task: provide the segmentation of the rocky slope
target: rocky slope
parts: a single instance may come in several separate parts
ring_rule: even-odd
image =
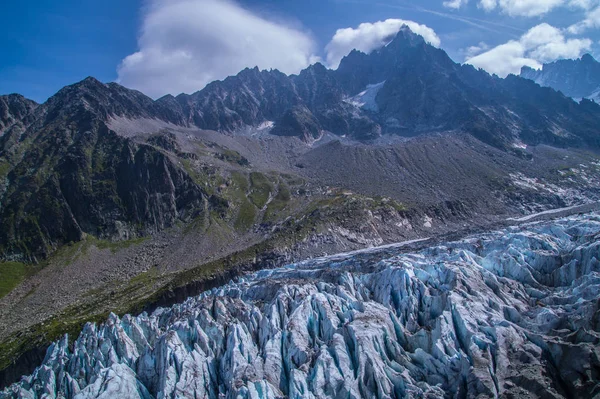
[[[598,104],[600,101],[600,63],[593,58],[590,54],[585,54],[580,59],[570,60],[561,60],[548,64],[544,64],[542,70],[537,70],[527,67],[522,68],[520,76],[527,79],[531,79],[542,86],[550,87],[560,91],[570,97],[577,99],[587,98],[593,100]]]
[[[252,274],[177,305],[136,316],[111,316],[104,325],[87,324],[71,348],[67,337],[51,346],[42,365],[30,376],[0,393],[0,397],[131,398],[202,397],[213,398],[438,397],[590,397],[600,390],[599,316],[600,282],[599,242],[600,216],[592,214],[552,222],[479,235],[414,252],[405,252],[398,246],[327,257]]]

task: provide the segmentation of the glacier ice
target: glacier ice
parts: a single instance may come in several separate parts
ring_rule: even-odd
[[[390,247],[311,260],[276,269],[260,271],[169,308],[160,308],[151,314],[110,316],[104,325],[87,324],[76,341],[70,345],[67,337],[49,347],[44,363],[30,375],[0,393],[0,398],[383,398],[591,397],[600,394],[600,214],[589,214],[468,237],[406,254],[400,247]]]

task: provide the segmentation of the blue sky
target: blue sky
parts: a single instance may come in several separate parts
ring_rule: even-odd
[[[411,22],[428,40],[444,49],[457,62],[468,61],[501,76],[517,71],[521,65],[537,66],[558,58],[575,58],[585,52],[600,55],[600,8],[598,0],[437,0],[413,1],[385,0],[241,0],[234,2],[219,0],[92,0],[32,1],[3,0],[0,15],[0,94],[18,92],[37,101],[43,101],[62,87],[91,75],[103,81],[117,81],[129,87],[139,89],[155,98],[167,93],[192,92],[202,88],[207,82],[233,74],[244,67],[276,68],[291,74],[318,60],[334,68],[339,58],[353,46],[367,52],[377,47],[403,22]],[[351,28],[338,34],[337,29]]]

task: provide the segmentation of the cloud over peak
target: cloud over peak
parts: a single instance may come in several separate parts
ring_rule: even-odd
[[[326,47],[327,59],[328,66],[332,68],[337,68],[342,58],[355,49],[367,53],[371,52],[384,46],[393,39],[404,25],[408,26],[413,32],[422,36],[426,41],[439,48],[441,42],[434,30],[425,25],[419,24],[413,21],[398,19],[389,19],[384,21],[380,21],[373,23],[362,23],[356,28],[338,29],[332,39]]]
[[[315,43],[311,36],[305,32],[278,22],[271,21],[255,14],[228,0],[151,0],[144,15],[141,32],[138,41],[139,50],[125,58],[118,68],[118,82],[126,86],[140,90],[153,97],[184,92],[193,92],[199,90],[212,81],[236,74],[244,68],[257,66],[263,69],[275,68],[285,73],[296,73],[317,60]]]

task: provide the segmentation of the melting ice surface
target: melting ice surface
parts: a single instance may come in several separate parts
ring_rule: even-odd
[[[589,214],[546,223],[515,227],[409,253],[394,247],[313,260],[273,270],[261,271],[167,309],[159,309],[150,315],[112,317],[103,325],[88,324],[71,347],[66,338],[50,347],[42,365],[34,373],[0,393],[1,398],[279,398],[325,398],[562,397],[591,397],[600,393],[600,262],[600,214]]]

